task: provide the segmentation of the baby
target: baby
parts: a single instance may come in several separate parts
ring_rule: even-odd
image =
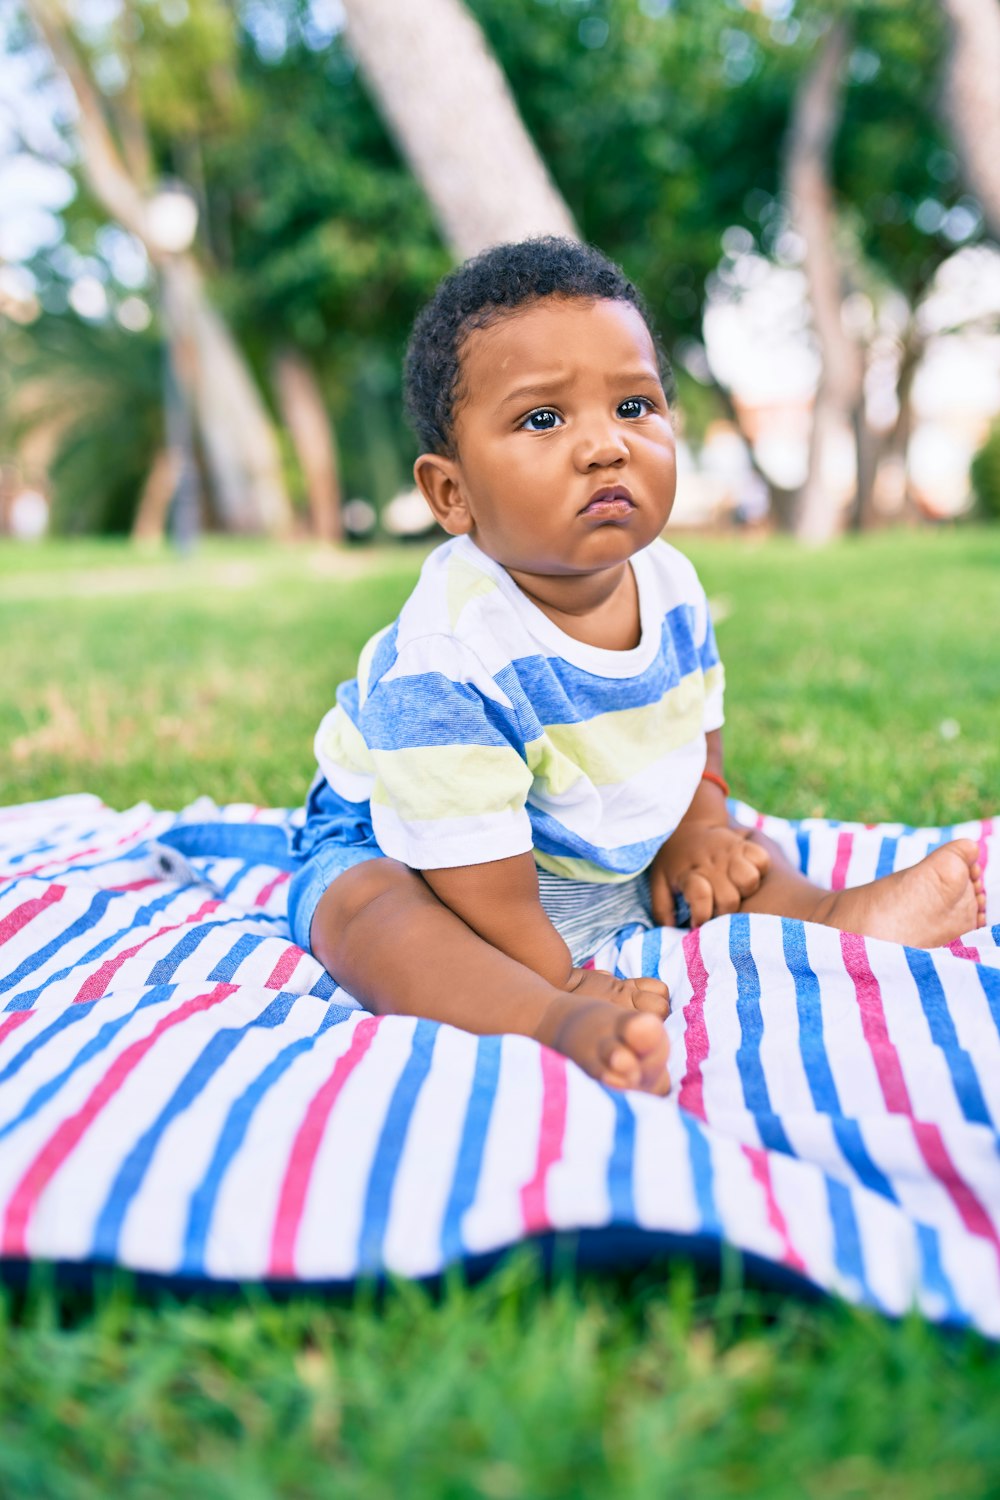
[[[415,324],[405,365],[408,408],[423,451],[415,464],[415,480],[449,539],[431,555],[398,618],[369,642],[316,735],[319,772],[310,793],[289,900],[293,934],[341,984],[374,1011],[420,1015],[479,1033],[523,1033],[556,1048],[607,1086],[668,1091],[667,987],[655,978],[618,979],[583,965],[605,938],[628,923],[678,925],[738,911],[779,914],[921,946],[944,944],[977,925],[986,908],[975,843],[960,839],[937,849],[917,866],[866,886],[832,893],[810,884],[766,837],[734,826],[728,817],[722,753],[723,675],[706,600],[692,565],[660,538],[673,504],[676,475],[667,369],[642,298],[620,270],[592,248],[555,238],[490,249],[447,277]]]

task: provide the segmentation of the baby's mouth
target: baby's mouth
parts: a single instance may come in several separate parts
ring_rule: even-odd
[[[623,486],[612,486],[598,489],[578,514],[586,516],[596,516],[609,518],[619,518],[627,516],[636,508],[629,490]]]

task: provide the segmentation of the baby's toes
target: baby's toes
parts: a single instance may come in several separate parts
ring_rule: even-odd
[[[669,1044],[661,1023],[654,1015],[637,1013],[623,1018],[615,1029],[616,1037],[609,1045],[606,1056],[606,1070],[601,1080],[610,1086],[664,1094],[669,1091],[670,1083],[667,1067]]]
[[[638,1058],[628,1047],[616,1042],[608,1046],[603,1059],[604,1065],[598,1080],[609,1087],[621,1089],[635,1089],[641,1086],[642,1072]]]
[[[662,1021],[670,1014],[669,992],[667,986],[661,981],[650,978],[641,977],[633,981],[632,1003],[634,1010],[654,1015]]]

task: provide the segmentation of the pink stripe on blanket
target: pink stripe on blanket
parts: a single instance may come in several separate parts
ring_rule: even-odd
[[[534,1176],[521,1188],[520,1201],[525,1232],[529,1234],[541,1232],[552,1226],[547,1204],[547,1180],[550,1169],[563,1155],[567,1109],[567,1090],[566,1059],[544,1046],[540,1051],[543,1092],[537,1155]]]
[[[0,1044],[4,1041],[7,1037],[19,1028],[21,1024],[36,1013],[30,1009],[25,1009],[10,1013],[0,1025]]]
[[[978,843],[980,868],[983,876],[985,876],[989,855],[989,841],[994,833],[994,819],[982,819]]]
[[[313,1168],[329,1117],[347,1080],[364,1058],[374,1040],[379,1024],[379,1018],[368,1016],[357,1024],[347,1050],[338,1058],[330,1075],[313,1095],[294,1139],[286,1167],[272,1230],[267,1275],[280,1278],[294,1276],[296,1243]]]
[[[57,859],[51,858],[29,869],[19,871],[15,874],[0,877],[0,883],[8,883],[38,874],[54,867],[62,874],[68,866],[94,855],[107,855],[110,850],[118,848],[125,844],[137,842],[143,833],[152,826],[155,820],[151,817],[137,829],[131,830],[110,844],[106,845],[92,845],[69,856],[61,856]]]
[[[165,925],[136,944],[106,961],[99,969],[89,976],[75,997],[74,1004],[102,998],[107,991],[107,984],[129,958],[134,957],[145,946],[168,933],[197,922],[209,915],[222,904],[219,900],[213,898],[203,903],[201,907],[181,922]]]
[[[879,984],[870,966],[865,939],[857,934],[841,932],[840,944],[847,973],[854,984],[863,1033],[873,1059],[886,1106],[893,1112],[912,1115],[911,1105],[898,1053],[888,1034]]]
[[[850,832],[842,832],[838,835],[835,859],[831,879],[831,889],[835,891],[844,890],[854,843],[854,834]]]
[[[686,1069],[678,1091],[678,1105],[703,1121],[707,1121],[704,1099],[703,1066],[710,1050],[704,1013],[708,975],[702,954],[700,929],[693,929],[682,941],[689,981],[692,987],[692,997],[682,1011],[685,1019]],[[807,1274],[805,1263],[793,1243],[784,1214],[775,1196],[767,1151],[744,1143],[741,1148],[750,1165],[752,1174],[763,1192],[767,1221],[782,1241],[782,1262],[802,1274]]]
[[[160,1020],[147,1036],[131,1044],[114,1061],[77,1111],[62,1120],[23,1174],[9,1199],[0,1237],[0,1253],[15,1256],[27,1256],[27,1229],[42,1193],[82,1139],[90,1126],[162,1035],[191,1017],[213,1007],[236,991],[236,985],[221,983],[210,992],[193,998]]]
[[[897,1049],[888,1034],[879,983],[870,965],[865,939],[855,934],[841,933],[841,946],[847,971],[854,984],[860,1010],[863,1033],[871,1051],[884,1100],[889,1111],[909,1117],[916,1145],[927,1166],[951,1199],[965,1227],[972,1233],[989,1241],[1000,1258],[1000,1237],[984,1207],[953,1161],[937,1124],[915,1118]]]
[[[789,1231],[787,1221],[774,1192],[768,1152],[764,1149],[743,1144],[742,1150],[750,1165],[752,1174],[763,1191],[768,1222],[780,1239],[782,1246],[781,1258],[783,1263],[803,1275],[809,1275],[806,1264],[795,1247]]]
[[[683,949],[688,978],[692,988],[691,998],[682,1010],[685,1021],[686,1070],[679,1087],[678,1105],[701,1119],[705,1120],[702,1068],[710,1049],[704,1015],[704,1009],[708,980],[708,974],[702,957],[700,929],[694,929],[683,938]]]
[[[289,945],[278,960],[265,983],[265,988],[280,989],[287,983],[303,956],[303,950],[294,945]]]
[[[276,889],[290,879],[290,871],[280,871],[264,885],[253,900],[252,904],[257,907],[265,906]]]
[[[59,885],[51,885],[41,896],[28,899],[9,913],[0,923],[0,946],[10,940],[24,927],[48,907],[62,899],[66,892],[66,887]]]

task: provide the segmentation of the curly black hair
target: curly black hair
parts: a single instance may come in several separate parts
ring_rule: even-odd
[[[405,405],[408,418],[423,451],[454,456],[454,415],[461,398],[461,351],[470,331],[486,327],[510,311],[550,296],[588,300],[607,299],[628,302],[640,313],[652,337],[668,399],[672,399],[673,385],[669,364],[644,299],[622,270],[594,247],[567,239],[549,236],[495,246],[466,261],[442,280],[432,298],[416,319],[407,348],[404,370]]]

